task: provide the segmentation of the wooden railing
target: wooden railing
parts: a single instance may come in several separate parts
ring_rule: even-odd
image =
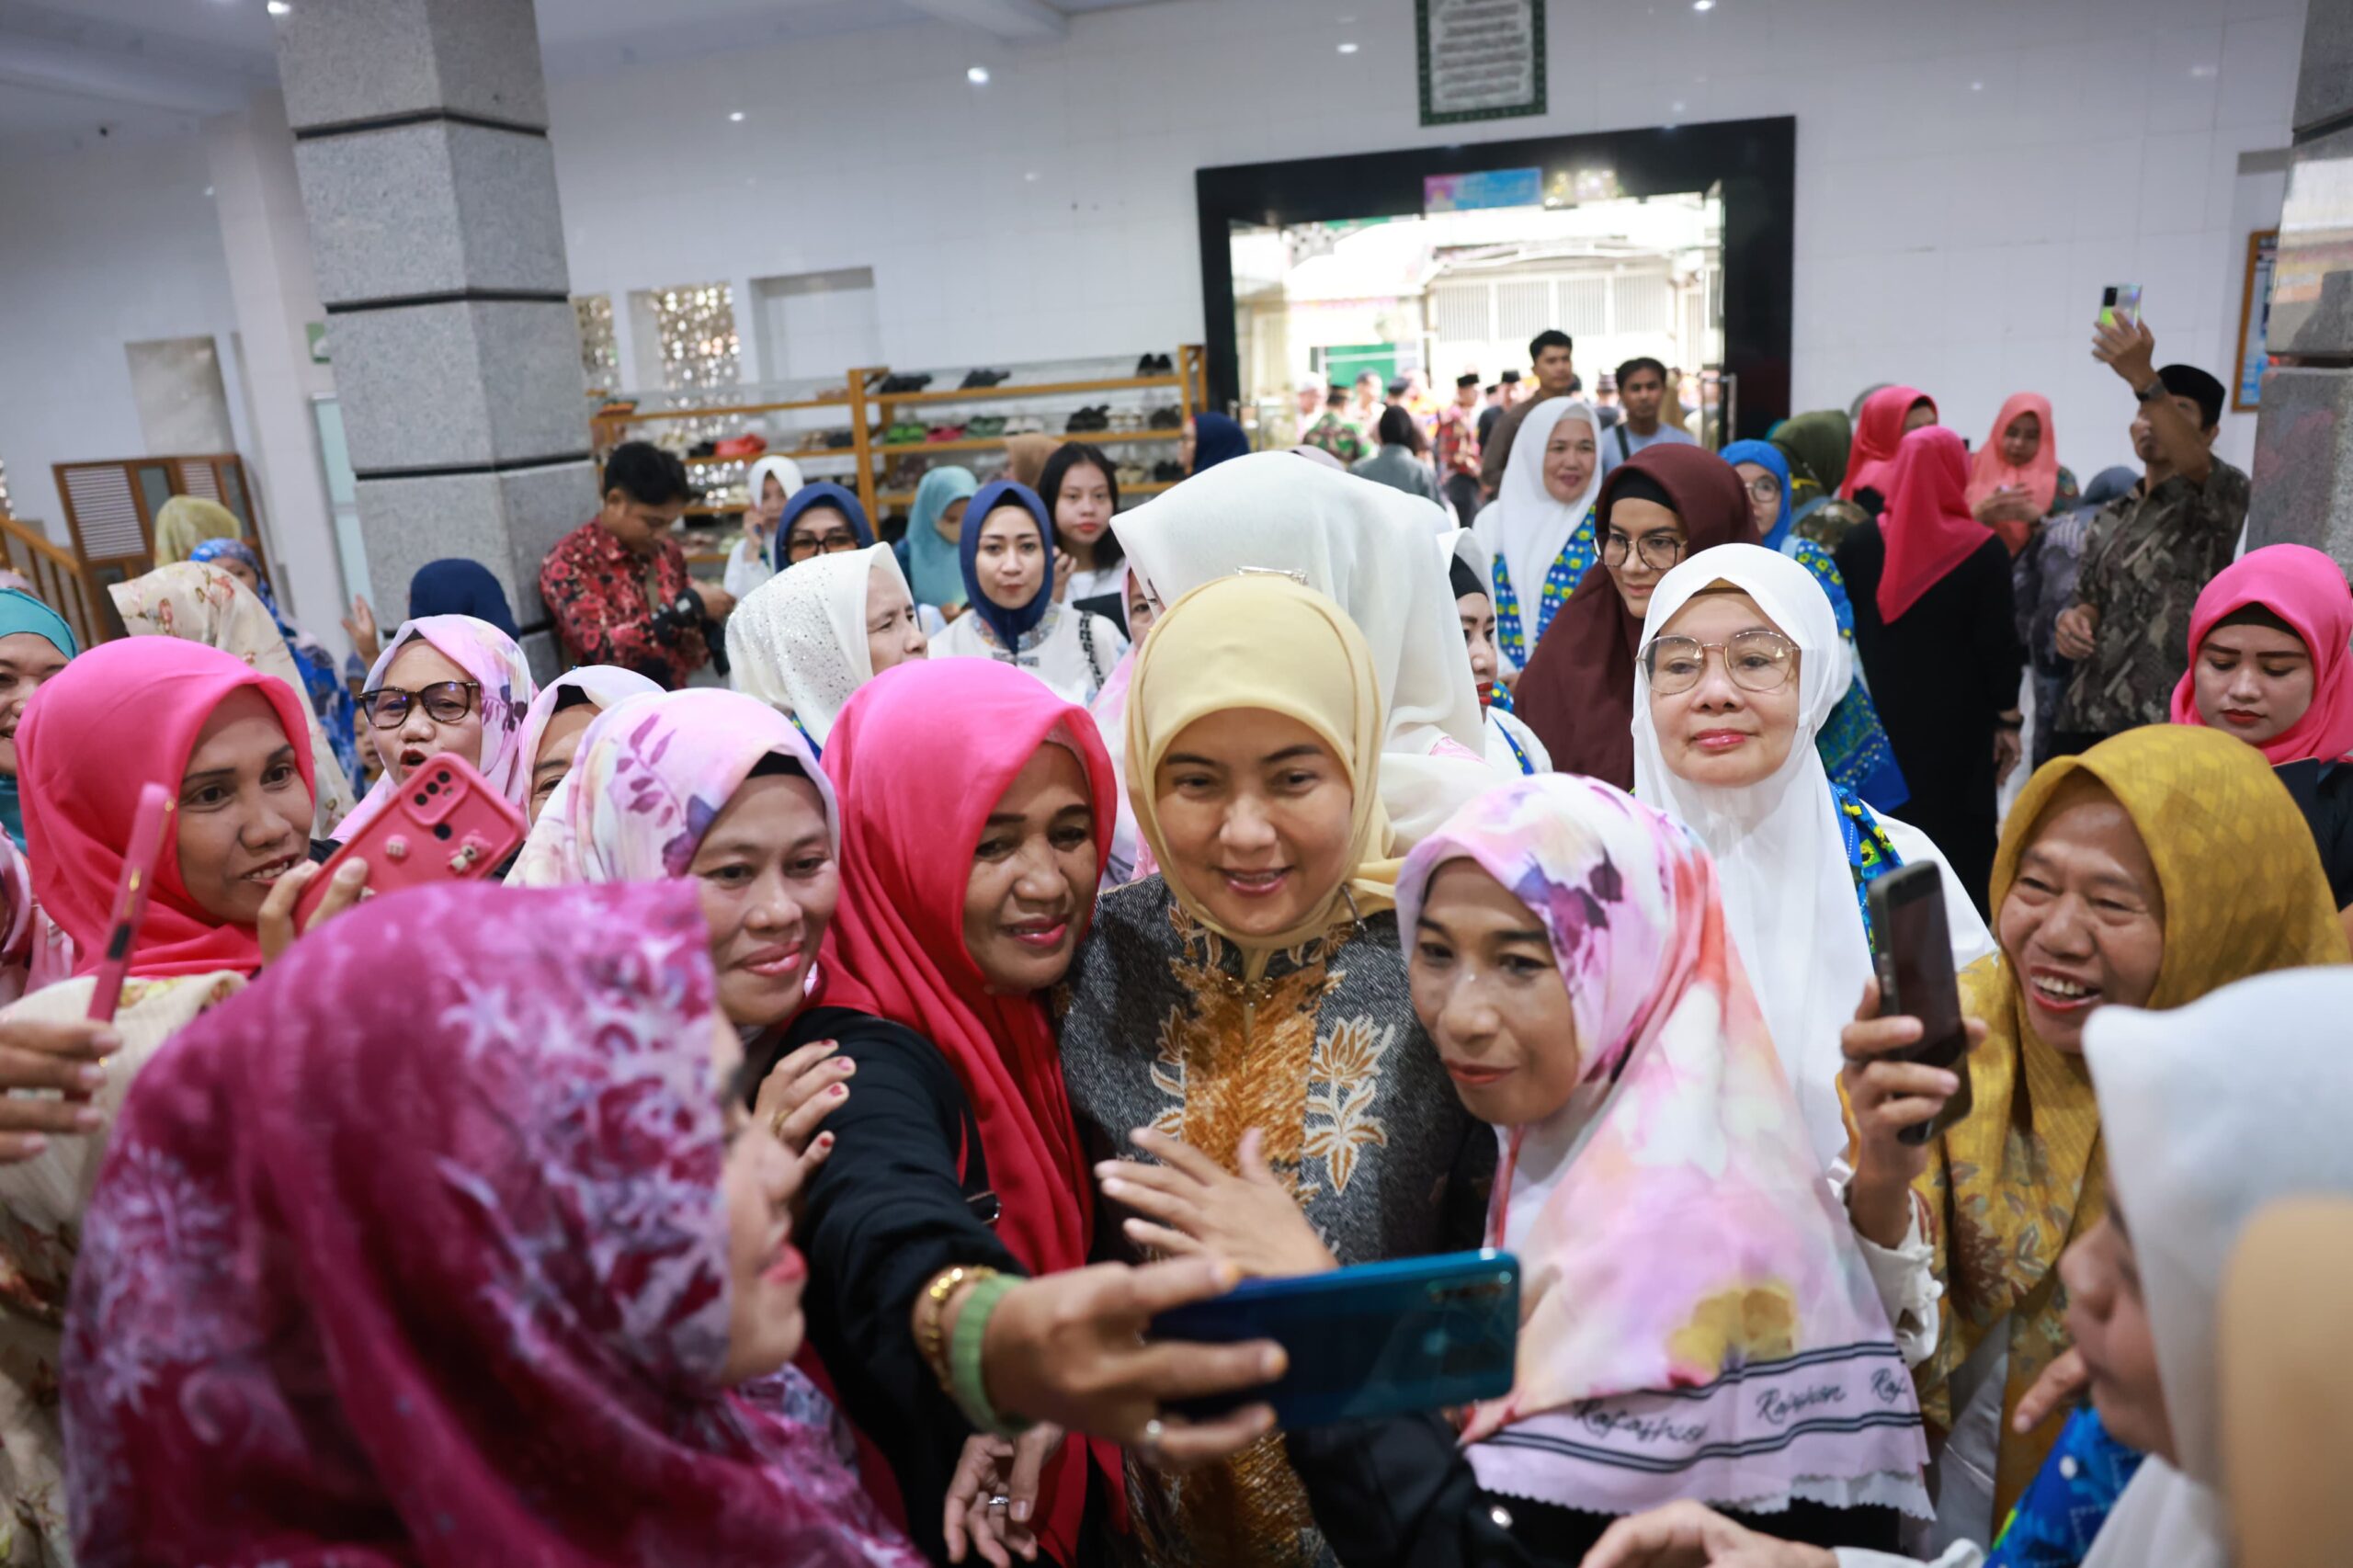
[[[80,562],[71,551],[59,547],[30,524],[0,514],[0,563],[27,580],[33,594],[58,611],[66,620],[82,646],[87,648],[113,635],[109,628],[118,624],[95,571]]]

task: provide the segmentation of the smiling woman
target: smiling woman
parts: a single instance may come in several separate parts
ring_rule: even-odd
[[[2040,769],[2010,812],[1995,861],[1992,889],[2002,960],[1984,960],[1962,976],[1964,1010],[1991,1029],[1969,1057],[1974,1110],[1931,1142],[1921,1190],[1932,1208],[1938,1276],[1946,1284],[1946,1337],[1917,1375],[1928,1419],[1948,1433],[1939,1525],[1956,1538],[1988,1540],[2058,1434],[2056,1421],[2027,1437],[2010,1432],[2009,1418],[2028,1389],[2069,1343],[2052,1275],[2066,1244],[2091,1231],[2109,1207],[2098,1119],[2081,1051],[2086,1024],[2109,1006],[2177,1008],[2231,983],[2274,970],[2347,961],[2347,946],[2315,853],[2291,799],[2253,748],[2225,735],[2177,725],[2139,728]],[[1871,1023],[1848,1027],[1847,1051],[1885,1050]]]
[[[1063,604],[1057,588],[1070,559],[1058,554],[1054,531],[1042,500],[1026,485],[998,480],[980,489],[965,514],[961,534],[962,569],[971,611],[949,625],[931,646],[933,658],[986,657],[1027,670],[1068,702],[1093,702],[1128,647],[1128,641],[1111,620]]]
[[[159,636],[115,641],[84,653],[45,683],[27,710],[17,734],[28,829],[42,851],[33,858],[33,889],[42,911],[70,940],[78,972],[9,1006],[0,1021],[63,1023],[87,1015],[138,800],[145,784],[165,784],[176,803],[114,1025],[120,1049],[66,1094],[83,1106],[76,1136],[55,1136],[29,1160],[0,1169],[0,1265],[14,1280],[20,1310],[0,1314],[0,1436],[10,1456],[10,1499],[20,1526],[63,1557],[66,1541],[57,1406],[40,1391],[56,1388],[57,1332],[82,1231],[82,1210],[107,1150],[107,1133],[134,1078],[172,1037],[209,1008],[241,991],[264,960],[255,920],[274,882],[303,860],[312,812],[309,708],[293,687],[200,642]]]
[[[1073,1104],[1097,1155],[1126,1154],[1138,1128],[1181,1139],[1221,1172],[1236,1171],[1245,1132],[1256,1128],[1283,1192],[1294,1196],[1341,1263],[1358,1263],[1475,1244],[1494,1145],[1458,1104],[1412,1010],[1392,896],[1397,862],[1379,787],[1384,718],[1372,656],[1360,631],[1335,602],[1279,574],[1218,578],[1186,596],[1162,616],[1136,657],[1126,710],[1130,804],[1162,871],[1103,896],[1096,931],[1078,953],[1059,1035]],[[1313,1562],[1323,1548],[1298,1483],[1272,1441],[1202,1478],[1181,1480],[1138,1462],[1128,1468],[1128,1493],[1147,1562]],[[1253,1273],[1290,1272],[1289,1256],[1230,1237],[1224,1255]],[[1130,1218],[1124,1239],[1131,1254],[1164,1240],[1143,1218]]]

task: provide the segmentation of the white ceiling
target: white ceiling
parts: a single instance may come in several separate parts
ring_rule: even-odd
[[[193,134],[203,118],[239,108],[254,92],[277,81],[273,25],[263,0],[0,0],[0,151],[70,150],[111,142],[138,142]],[[1066,29],[1071,17],[1145,3],[1152,0],[538,0],[537,14],[544,62],[552,80],[600,75],[642,63],[695,57],[790,39],[938,20],[1009,40],[1051,37]]]

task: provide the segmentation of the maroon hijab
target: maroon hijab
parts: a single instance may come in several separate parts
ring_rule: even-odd
[[[377,901],[307,937],[247,991],[194,1023],[143,1071],[126,1101],[89,1210],[65,1330],[62,1375],[76,1550],[84,1562],[163,1563],[891,1564],[915,1568],[828,1443],[790,1374],[733,1393],[715,1384],[728,1345],[730,1283],[721,1094],[710,1061],[716,985],[695,892],[677,881],[522,892],[466,884]]]
[[[1698,446],[1661,443],[1644,449],[1616,467],[1603,484],[1596,508],[1597,562],[1556,616],[1530,658],[1514,696],[1515,710],[1544,744],[1556,771],[1587,775],[1630,791],[1633,786],[1634,756],[1631,730],[1635,669],[1643,621],[1629,612],[1598,553],[1616,501],[1633,473],[1644,474],[1665,494],[1687,531],[1686,558],[1723,543],[1758,543],[1759,537],[1745,489],[1733,467],[1716,454]]]

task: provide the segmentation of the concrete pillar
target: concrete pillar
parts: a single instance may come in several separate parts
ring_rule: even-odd
[[[2274,369],[2264,387],[2257,429],[2248,545],[2300,541],[2326,551],[2353,570],[2353,6],[2316,0],[2309,6],[2293,120],[2294,134],[2268,335],[2268,351],[2289,361]]]
[[[245,109],[206,122],[207,153],[242,347],[240,365],[252,440],[249,456],[263,502],[260,511],[275,574],[275,593],[291,618],[340,655],[347,649],[340,624],[354,587],[343,579],[316,431],[313,399],[335,392],[331,369],[311,359],[306,327],[323,318],[284,103],[276,92],[258,94]]]
[[[585,400],[563,238],[532,0],[302,0],[278,28],[280,72],[353,468],[369,574],[387,626],[402,618],[410,575],[430,559],[460,555],[483,561],[506,585],[536,669],[551,674],[558,657],[535,583],[544,553],[597,506]]]

